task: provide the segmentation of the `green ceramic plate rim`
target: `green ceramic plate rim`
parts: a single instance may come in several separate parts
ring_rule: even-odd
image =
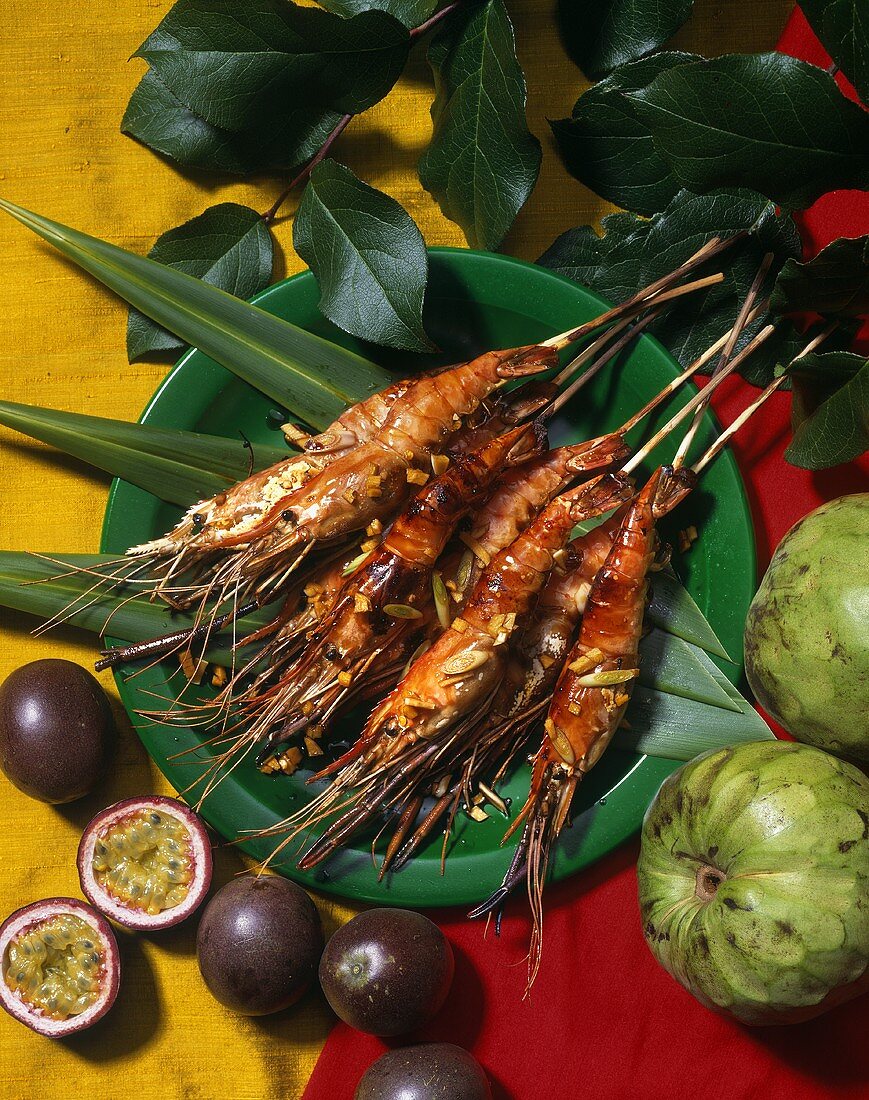
[[[281,864],[274,869],[307,887],[354,902],[405,905],[422,908],[472,904],[484,897],[500,878],[509,860],[509,850],[496,848],[465,855],[454,851],[447,863],[447,876],[433,875],[431,859],[419,874],[420,860],[378,885],[369,856],[356,851],[339,854],[337,872],[322,871],[300,872],[291,864]],[[551,873],[553,880],[564,879],[607,854],[637,832],[647,807],[661,783],[680,762],[635,755],[627,771],[574,820],[573,827],[564,834]],[[549,281],[573,292],[580,304],[590,301],[606,309],[609,304],[597,294],[549,270],[509,256],[451,247],[428,248],[429,256],[446,260],[447,267],[472,271],[476,265],[514,268],[532,280]],[[222,836],[230,840],[236,836],[238,815],[243,809],[264,809],[233,777],[205,802],[201,816]],[[744,581],[742,593],[729,593],[732,600],[747,607],[756,586],[756,558],[750,509],[741,476],[732,454],[726,453],[718,460],[729,465],[735,484],[740,526],[748,539],[739,557]],[[185,353],[157,389],[138,421],[161,423],[164,403],[173,400],[178,387],[186,388],[187,377],[202,356],[195,348]],[[100,547],[106,551],[117,515],[132,487],[116,478],[109,489]],[[160,731],[135,728],[148,753],[172,785],[177,787],[180,773],[156,740]],[[308,270],[273,285],[251,299],[256,304],[268,304],[273,298],[281,298],[287,287],[314,278]],[[225,380],[222,371],[207,382],[200,377],[201,413],[220,391]],[[132,718],[135,711],[134,690],[120,673],[114,674],[121,699]],[[642,336],[646,349],[662,357],[674,374],[678,371],[674,359],[656,339]],[[259,860],[270,850],[259,841],[242,841],[237,847]],[[734,657],[741,652],[739,637],[725,635],[723,642]],[[741,663],[726,669],[732,678],[741,671]]]

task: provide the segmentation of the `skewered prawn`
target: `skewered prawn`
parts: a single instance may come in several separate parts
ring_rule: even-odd
[[[553,564],[553,556],[562,550],[576,521],[610,510],[630,493],[629,483],[624,477],[608,474],[554,499],[529,527],[484,570],[460,616],[410,667],[403,679],[371,715],[355,746],[317,776],[338,774],[329,789],[296,816],[268,831],[291,831],[284,844],[310,824],[333,811],[344,792],[352,791],[341,808],[349,807],[300,861],[300,867],[311,867],[328,855],[343,838],[377,813],[397,786],[413,783],[418,769],[423,769],[472,723],[496,691],[507,654],[506,642],[544,584]]]
[[[459,536],[468,552],[453,555],[444,565],[444,575],[455,583],[457,592],[472,592],[482,570],[496,554],[508,546],[526,529],[543,507],[572,482],[582,478],[588,478],[620,464],[631,453],[621,435],[617,432],[593,440],[554,449],[534,461],[506,473],[487,503],[477,514],[468,532]]]
[[[567,820],[572,797],[580,778],[597,762],[622,720],[638,670],[638,657],[650,565],[654,558],[656,539],[656,505],[667,492],[673,468],[661,468],[655,472],[627,510],[605,562],[592,584],[577,640],[559,676],[545,726],[546,736],[535,758],[528,800],[505,836],[505,840],[522,824],[524,831],[503,884],[491,898],[470,915],[477,916],[499,908],[517,880],[526,873],[534,923],[529,961],[529,988],[537,973],[542,945],[542,892],[551,848]]]
[[[442,863],[453,820],[463,795],[467,806],[472,806],[474,785],[492,802],[498,797],[482,781],[483,775],[495,787],[524,741],[529,727],[543,716],[539,712],[551,696],[594,579],[603,565],[629,509],[627,505],[595,529],[572,541],[564,568],[556,567],[523,631],[511,643],[511,657],[501,686],[474,733],[458,744],[452,754],[439,756],[438,770],[430,769],[425,783],[436,792],[436,802],[417,827],[411,832],[425,793],[421,786],[408,792],[405,807],[399,806],[399,821],[381,865],[381,878],[392,864],[396,869],[405,863],[446,813],[449,817],[445,833]],[[677,466],[687,451],[711,392],[738,362],[728,365],[739,331],[749,317],[762,274],[762,269],[732,331],[715,345],[724,348],[716,379],[654,438],[656,443],[696,406],[694,420],[677,453]],[[668,479],[667,488],[654,503],[655,518],[671,510],[694,487],[696,472],[680,471]],[[660,394],[624,426],[623,433],[659,402]],[[699,470],[722,446],[728,430],[695,469]],[[625,468],[635,468],[637,456]]]
[[[194,520],[196,545],[178,550],[168,558],[143,553],[138,559],[151,574],[142,578],[143,566],[136,567],[137,584],[145,584],[175,606],[186,607],[198,601],[199,613],[195,626],[160,637],[104,651],[99,668],[165,653],[200,640],[207,643],[215,630],[259,608],[283,590],[299,562],[316,544],[309,529],[288,537],[294,545],[288,566],[280,570],[274,554],[257,565],[250,560],[258,556],[254,547],[265,526],[266,533],[281,522],[295,523],[294,509],[275,506],[239,540],[226,536],[218,550],[208,551],[205,523],[200,517]],[[669,300],[721,280],[720,274],[668,289],[680,273],[656,282],[620,306],[583,325],[537,345],[537,354],[555,355],[556,350],[621,317],[611,330],[594,340],[550,383],[525,385],[519,398],[511,397],[506,411],[526,417],[546,404],[550,414],[647,326]],[[684,275],[726,244],[715,241],[704,247],[680,270]],[[474,441],[473,413],[466,418],[465,440],[452,440],[455,451]],[[258,639],[271,634],[292,614],[288,607],[285,614],[255,634]],[[556,398],[557,388],[592,358],[591,365]],[[378,472],[373,473],[373,484],[366,478],[366,488],[383,497]],[[340,512],[346,512],[345,496],[341,501],[321,501],[327,514],[336,503]],[[123,569],[106,576],[106,583],[124,581],[128,575]],[[477,403],[477,411],[488,415],[491,404],[485,397]],[[490,353],[476,362],[497,360],[510,353]],[[231,597],[232,611],[219,613],[219,604]],[[534,348],[520,349],[513,358],[518,360],[534,352]],[[414,387],[402,385],[392,404]],[[210,598],[217,602],[209,615],[204,611]],[[457,368],[445,368],[440,375],[454,375]],[[271,540],[280,542],[280,531],[271,531]],[[407,476],[415,480],[419,471],[407,471]],[[297,497],[304,485],[288,495]],[[351,486],[346,496],[356,492]]]
[[[438,797],[422,821],[411,831],[416,814],[406,826],[402,817],[381,864],[380,878],[391,868],[397,870],[406,863],[445,815],[452,822],[462,797],[471,805],[470,794],[485,775],[488,790],[494,789],[525,742],[531,725],[541,720],[540,710],[550,696],[569,650],[595,576],[603,564],[624,515],[624,507],[601,524],[570,542],[563,566],[556,565],[523,629],[511,638],[510,651],[501,685],[480,721],[477,734],[456,745],[454,753],[441,755],[438,770],[425,778],[425,789],[412,796],[420,799],[427,789],[439,789]]]
[[[630,451],[618,437],[603,437],[586,443],[558,448],[514,467],[502,474],[492,495],[477,509],[471,530],[460,538],[466,546],[475,548],[475,554],[463,547],[447,555],[442,571],[450,589],[457,593],[456,577],[461,575],[461,590],[471,591],[482,566],[516,537],[553,496],[581,476],[590,476],[622,461]],[[305,636],[331,611],[351,564],[365,558],[365,552],[358,556],[345,554],[336,561],[328,562],[311,576],[301,589],[292,595],[293,605],[275,628],[274,640],[269,650],[270,659],[283,662],[294,655],[304,642]],[[260,640],[263,631],[250,640]]]

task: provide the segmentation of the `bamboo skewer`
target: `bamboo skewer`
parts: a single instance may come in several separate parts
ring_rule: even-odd
[[[741,233],[723,240],[719,237],[713,237],[690,257],[678,268],[641,289],[623,302],[584,324],[548,339],[541,345],[560,349],[598,328],[626,315],[632,311],[636,312],[643,308],[642,304],[693,271],[700,265],[726,249],[743,235]]]
[[[747,324],[755,303],[774,257],[772,253],[767,253],[756,273],[717,365],[713,371],[713,377],[723,370],[732,355],[739,338]],[[698,406],[691,424],[681,440],[673,461],[673,467],[677,469],[681,467],[699,428],[709,402],[709,396],[705,402]]]

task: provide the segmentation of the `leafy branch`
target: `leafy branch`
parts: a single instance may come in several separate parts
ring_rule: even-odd
[[[503,0],[423,0],[322,0],[322,8],[300,7],[289,0],[259,0],[254,9],[231,0],[179,0],[135,54],[150,65],[128,106],[121,129],[183,166],[237,174],[282,171],[290,179],[264,214],[228,203],[216,207],[158,239],[153,257],[241,296],[250,296],[270,279],[270,227],[291,195],[299,194],[293,234],[295,247],[319,280],[321,311],[337,325],[364,340],[417,351],[433,347],[422,324],[428,260],[420,231],[402,206],[331,159],[338,139],[354,118],[390,94],[415,43],[432,33],[427,53],[434,80],[431,140],[419,163],[419,180],[475,247],[497,249],[537,183],[541,146],[527,128],[525,79],[516,56],[513,28]],[[557,150],[571,175],[627,212],[604,218],[601,237],[590,225],[565,232],[539,261],[618,301],[715,235],[744,234],[730,254],[725,281],[674,310],[656,324],[656,333],[683,363],[728,326],[764,252],[773,253],[763,309],[742,338],[747,340],[775,314],[778,336],[747,362],[748,378],[764,385],[798,347],[802,312],[859,316],[866,302],[864,244],[838,241],[812,267],[800,264],[800,239],[788,215],[833,189],[869,187],[869,113],[843,95],[834,78],[839,69],[865,97],[869,81],[869,28],[863,0],[801,1],[804,12],[834,61],[828,70],[776,53],[709,58],[665,48],[668,40],[691,15],[694,0],[607,0],[585,5],[561,0],[558,19],[565,48],[589,76],[602,79],[579,98],[570,116],[550,122]],[[818,462],[853,449],[862,437],[858,428],[845,448],[816,445],[811,437],[825,403],[843,391],[834,409],[848,402],[858,426],[866,421],[864,374],[839,367],[824,375],[823,399],[799,420],[800,452]],[[131,357],[178,343],[143,317],[131,315],[128,343]],[[855,326],[841,323],[827,355],[844,349]],[[809,384],[794,373],[796,402]]]
[[[601,237],[590,225],[570,230],[557,239],[538,261],[619,301],[634,291],[662,260],[668,263],[713,236],[752,228],[732,252],[727,280],[659,321],[655,333],[684,364],[694,359],[698,345],[726,328],[764,249],[774,255],[765,306],[745,336],[772,320],[778,332],[747,364],[749,380],[764,385],[797,350],[805,313],[840,319],[824,350],[792,372],[794,441],[785,456],[795,464],[817,468],[851,459],[863,451],[869,438],[869,387],[862,357],[844,355],[856,327],[848,319],[867,315],[867,240],[836,240],[808,264],[799,263],[802,247],[790,217],[774,209],[798,210],[833,189],[869,187],[869,113],[843,95],[833,78],[840,69],[865,97],[869,83],[869,21],[859,0],[801,1],[804,12],[834,61],[827,70],[781,54],[727,55],[709,60],[694,54],[660,49],[691,12],[691,0],[603,0],[597,5],[561,5],[560,16],[567,49],[588,75],[603,78],[578,99],[570,116],[549,123],[566,170],[603,197],[635,212],[604,217]]]
[[[420,176],[447,214],[464,226],[470,242],[497,248],[537,181],[541,148],[526,128],[524,78],[516,59],[512,27],[502,0],[453,0],[435,12],[433,0],[326,0],[326,10],[302,8],[286,0],[263,0],[253,11],[228,0],[179,0],[135,54],[151,66],[130,101],[121,129],[182,165],[242,174],[287,167],[294,175],[259,221],[267,231],[290,196],[304,188],[298,209],[305,220],[317,209],[341,241],[342,265],[320,263],[309,255],[315,242],[304,224],[296,225],[295,240],[310,243],[306,254],[320,282],[323,311],[332,321],[358,337],[389,346],[415,350],[432,349],[421,320],[428,265],[419,229],[395,200],[367,186],[328,158],[350,121],[389,94],[417,40],[437,31],[429,57],[439,82],[434,138]],[[234,293],[250,295],[268,282],[271,272],[229,283],[230,259],[218,255],[222,243],[206,234],[210,211],[159,237],[152,254]],[[172,337],[142,317],[132,317],[130,357],[177,346]],[[356,205],[352,211],[325,208],[322,194],[309,194],[312,177],[337,179],[339,172]],[[445,181],[436,164],[456,141],[468,149],[473,165],[467,179]],[[480,138],[483,108],[492,98],[492,81],[511,107],[509,128],[489,118],[486,135]],[[461,69],[463,87],[472,89],[453,111],[440,108],[455,93],[437,71]],[[415,263],[396,266],[375,260],[395,251],[397,225]],[[198,233],[209,264],[177,254]],[[491,163],[514,164],[517,179],[483,178]],[[351,268],[356,309],[337,308]],[[258,215],[238,206],[234,213],[240,227]]]

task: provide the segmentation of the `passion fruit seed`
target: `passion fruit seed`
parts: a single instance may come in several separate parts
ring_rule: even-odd
[[[7,986],[21,997],[28,1005],[55,1020],[62,1021],[81,1014],[93,1005],[100,996],[100,974],[104,964],[104,957],[91,926],[79,916],[64,913],[37,923],[10,941],[4,954],[3,971]]]
[[[92,865],[96,882],[112,897],[124,904],[152,915],[177,906],[186,899],[193,874],[189,832],[185,825],[171,814],[150,810],[134,812],[113,822],[104,832],[100,833],[94,845]]]

